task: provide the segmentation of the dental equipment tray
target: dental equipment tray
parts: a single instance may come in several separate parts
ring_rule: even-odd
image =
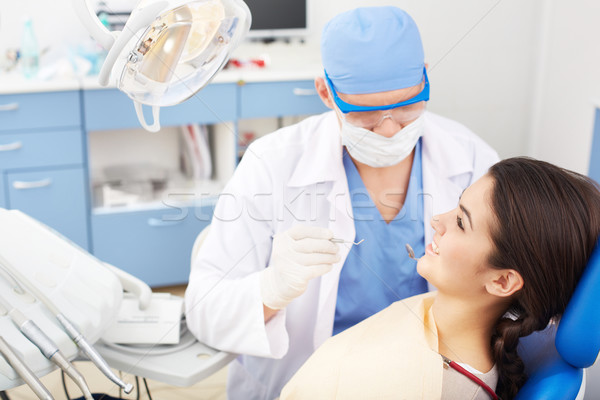
[[[178,345],[139,346],[127,345],[120,345],[99,341],[95,346],[98,351],[111,366],[124,372],[162,382],[175,386],[185,387],[190,386],[215,373],[235,359],[236,355],[216,350],[197,341],[191,333],[186,330],[181,337]]]

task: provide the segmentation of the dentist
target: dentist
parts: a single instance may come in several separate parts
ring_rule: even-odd
[[[403,245],[410,243],[418,257],[424,253],[424,244],[432,241],[431,216],[453,209],[462,191],[480,177],[498,160],[497,153],[463,125],[426,111],[429,85],[419,30],[409,14],[395,7],[369,7],[348,11],[333,18],[323,29],[321,48],[325,77],[314,80],[319,96],[331,111],[279,130],[252,143],[216,205],[210,232],[193,263],[185,298],[188,327],[199,340],[215,348],[241,354],[229,367],[228,397],[232,399],[272,399],[278,397],[282,388],[319,345],[331,336],[345,330],[396,301],[428,290],[426,281],[416,273],[416,262],[408,258]],[[359,246],[350,244],[365,239]]]

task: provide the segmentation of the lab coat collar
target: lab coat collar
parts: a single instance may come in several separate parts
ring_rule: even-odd
[[[313,131],[308,133],[312,136],[312,141],[309,148],[301,156],[288,183],[288,187],[302,187],[321,182],[336,181],[345,176],[342,159],[342,146],[339,123],[335,114],[332,110],[320,123],[320,125],[311,127]]]
[[[310,151],[305,151],[300,158],[288,183],[288,187],[300,187],[321,182],[334,181],[345,176],[342,159],[343,155],[339,123],[335,114],[332,110],[322,122],[322,126],[314,126],[315,132],[311,132],[314,140]],[[422,138],[423,150],[423,157],[428,159],[427,165],[431,166],[431,173],[438,177],[451,178],[466,173],[473,173],[473,166],[469,150],[454,137],[449,137],[444,129],[439,127],[431,113],[425,112],[425,132]],[[440,141],[441,134],[446,136]]]

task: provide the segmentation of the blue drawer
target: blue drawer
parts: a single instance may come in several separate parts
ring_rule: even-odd
[[[65,92],[57,92],[22,94],[0,95],[0,131],[10,131],[28,129],[80,126],[81,122],[80,91],[67,91]]]
[[[88,250],[87,204],[85,194],[87,190],[83,168],[71,168],[7,174],[8,198],[7,206],[11,209],[18,209],[56,230],[83,248]]]
[[[82,132],[79,130],[66,130],[64,131],[28,133],[13,134],[15,133],[4,134],[0,133],[0,169],[52,166],[79,164],[83,164],[83,155]]]
[[[248,83],[240,87],[241,96],[240,107],[240,118],[252,118],[275,117],[291,115],[298,115],[317,114],[329,110],[321,101],[315,89],[313,81],[290,81],[288,82],[276,82]]]
[[[189,208],[178,209],[170,208],[130,212],[96,213],[92,215],[92,234],[93,252],[95,256],[139,278],[151,286],[166,286],[186,283],[189,279],[191,251],[196,237],[210,222],[212,215],[212,206],[199,209]]]
[[[161,126],[185,125],[193,123],[206,124],[234,121],[237,115],[236,84],[210,84],[191,98],[180,104],[173,106],[161,108],[160,115]],[[135,128],[141,127],[136,115],[133,103],[125,94],[115,89],[84,90],[84,111],[87,130],[101,130]],[[151,109],[147,106],[143,106],[147,122],[152,123]]]

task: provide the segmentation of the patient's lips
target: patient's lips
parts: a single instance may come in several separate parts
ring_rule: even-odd
[[[439,248],[434,240],[433,242],[432,240],[431,247],[432,245],[432,249],[434,253],[439,255],[440,251],[439,252]]]
[[[438,250],[435,246],[434,248],[433,242],[429,244],[428,244],[425,249],[425,254],[427,255],[434,256],[438,256],[439,254],[439,248]]]

